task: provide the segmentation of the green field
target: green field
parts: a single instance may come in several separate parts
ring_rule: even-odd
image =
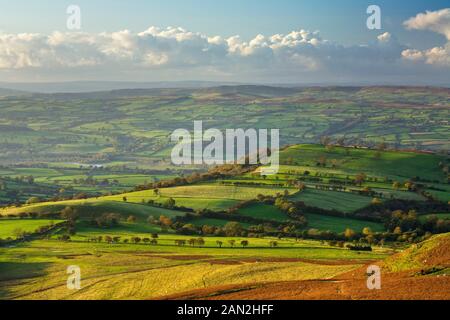
[[[381,261],[401,249],[408,253],[385,261],[391,270],[406,270],[410,267],[424,267],[421,248],[430,249],[433,245],[417,243],[444,228],[450,216],[447,204],[450,199],[448,154],[450,135],[448,122],[449,88],[393,87],[274,88],[255,86],[225,86],[220,88],[133,90],[73,94],[0,96],[0,239],[14,237],[18,230],[33,232],[38,228],[62,221],[61,211],[70,206],[79,214],[46,235],[22,242],[1,242],[0,251],[0,299],[152,299],[193,290],[236,285],[305,280],[328,280],[376,261]],[[280,172],[272,176],[261,176],[261,168],[231,167],[208,168],[202,165],[175,166],[171,160],[171,133],[178,128],[193,129],[193,120],[203,120],[205,129],[253,128],[257,129],[280,128],[280,164]],[[82,274],[82,290],[67,290],[67,266],[80,266]],[[405,227],[416,215],[391,214],[398,208],[416,209],[419,219],[409,230],[393,229],[389,223],[398,223]],[[369,237],[341,235],[348,228],[360,232],[367,227],[377,234]],[[435,212],[442,221],[426,230],[423,222]],[[371,244],[373,251],[355,251],[346,244]],[[120,219],[104,222],[110,214],[120,214]],[[336,216],[318,214],[324,210],[335,211]],[[251,221],[235,228],[234,221]]]
[[[445,161],[446,157],[429,154],[424,154],[409,152],[401,152],[385,151],[378,153],[374,150],[345,148],[335,147],[327,150],[323,146],[313,145],[301,145],[288,148],[281,153],[282,163],[284,163],[290,158],[294,159],[295,165],[306,166],[315,166],[319,157],[323,157],[330,162],[335,159],[337,169],[350,173],[356,174],[362,172],[381,178],[388,177],[401,180],[408,179],[418,176],[425,179],[443,181],[444,176],[442,171],[439,167],[439,163]]]
[[[246,187],[226,186],[214,184],[197,185],[169,188],[159,190],[160,194],[156,196],[153,190],[129,193],[117,196],[103,197],[104,200],[122,201],[125,196],[129,202],[140,203],[152,200],[158,203],[164,203],[167,199],[172,198],[176,201],[176,206],[182,206],[194,209],[203,209],[205,208],[218,211],[226,209],[236,204],[240,201],[255,199],[258,194],[269,195],[275,195],[278,193],[283,193],[286,189],[282,188],[266,187]],[[287,189],[290,193],[295,193],[295,189]]]
[[[276,221],[280,222],[284,222],[290,219],[284,212],[274,206],[258,203],[257,204],[253,204],[247,207],[239,209],[237,214],[242,216],[246,216],[259,219]]]
[[[10,237],[14,238],[15,236],[14,231],[18,229],[24,232],[30,233],[34,233],[39,227],[48,226],[61,222],[63,220],[49,220],[43,219],[35,220],[29,219],[25,220],[21,219],[0,219],[0,239],[5,239]]]
[[[330,210],[335,209],[345,212],[352,212],[358,209],[368,206],[373,199],[368,197],[342,192],[324,191],[320,190],[308,189],[291,198],[296,201],[303,201],[306,205]]]
[[[348,228],[360,233],[365,227],[369,227],[373,232],[381,232],[386,231],[382,223],[378,223],[347,218],[333,217],[314,214],[306,214],[307,219],[308,223],[308,228],[316,229],[320,230],[331,231],[338,233],[342,233]]]
[[[201,218],[197,219],[194,219],[188,222],[196,226],[200,226],[200,227],[205,225],[210,226],[216,226],[223,227],[227,224],[235,221],[230,220],[226,220],[209,218]],[[246,223],[239,223],[243,228],[247,228],[251,226],[250,224]]]
[[[69,207],[77,209],[80,214],[85,217],[95,216],[107,213],[115,213],[120,214],[125,218],[130,215],[133,215],[142,220],[146,220],[149,216],[153,216],[157,218],[162,215],[169,217],[173,217],[183,215],[183,212],[171,210],[133,203],[129,203],[114,201],[110,201],[92,199],[88,200],[78,200],[39,204],[18,208],[11,208],[3,210],[0,210],[0,215],[26,213],[33,212],[43,214],[53,214],[61,212],[64,208]]]
[[[4,249],[0,247],[0,280],[2,284],[0,299],[147,299],[207,286],[305,279],[325,279],[350,270],[369,260],[384,258],[389,251],[379,249],[375,252],[360,254],[343,249],[332,248],[313,241],[294,242],[289,240],[279,241],[279,249],[268,248],[269,239],[249,239],[250,247],[244,250],[227,246],[228,238],[207,238],[205,247],[179,247],[174,245],[174,239],[188,239],[188,237],[167,235],[160,238],[161,245],[156,246],[123,244],[118,245],[96,244],[81,242],[62,243],[55,241],[37,241],[14,248]],[[67,291],[67,268],[70,264],[81,266],[83,291]],[[311,259],[329,261],[347,259],[353,263],[345,265],[323,265],[297,261],[291,259]],[[224,241],[225,246],[221,249],[217,248],[216,240]],[[238,243],[243,239],[235,238]],[[23,258],[17,260],[17,255]],[[33,282],[28,281],[33,278]]]

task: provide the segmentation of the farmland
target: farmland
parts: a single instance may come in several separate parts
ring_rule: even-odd
[[[5,239],[11,237],[16,237],[15,231],[18,230],[28,233],[34,233],[36,229],[40,227],[52,225],[61,222],[61,220],[47,220],[43,219],[37,220],[25,220],[12,219],[8,220],[0,220],[0,237]]]
[[[254,297],[292,297],[297,284],[310,288],[311,298],[334,297],[335,292],[353,292],[361,289],[357,280],[364,280],[364,268],[370,263],[383,264],[393,274],[389,281],[411,281],[412,285],[448,272],[448,266],[435,259],[424,265],[422,257],[439,256],[444,250],[449,229],[449,146],[448,109],[450,94],[449,89],[372,87],[362,88],[277,88],[245,86],[201,89],[130,90],[79,94],[49,94],[10,96],[0,98],[0,158],[0,299],[155,299],[179,297],[238,297],[250,298],[246,292],[253,292]],[[280,171],[274,175],[260,175],[263,167],[243,165],[207,166],[174,166],[170,160],[172,130],[180,128],[192,129],[193,121],[200,119],[210,128],[225,129],[231,122],[235,128],[281,128]],[[82,290],[67,290],[67,267],[76,265],[82,269]],[[430,275],[398,280],[396,272],[424,268]],[[49,232],[35,232],[56,224]],[[368,297],[360,291],[356,291],[355,297]]]
[[[166,236],[162,240],[162,245],[149,247],[144,245],[125,245],[87,244],[83,242],[60,243],[53,241],[38,241],[11,249],[0,249],[0,280],[2,284],[1,298],[16,299],[147,299],[177,293],[196,288],[202,288],[227,283],[250,283],[264,281],[279,281],[299,279],[329,278],[358,266],[368,260],[383,258],[387,252],[383,251],[362,255],[343,250],[333,249],[314,242],[304,242],[280,241],[280,249],[268,249],[268,240],[250,240],[251,247],[244,250],[237,248],[217,248],[216,239],[210,238],[203,248],[179,247],[173,245],[174,236]],[[82,267],[86,289],[78,292],[69,292],[66,287],[66,270],[69,265],[78,265]],[[324,260],[323,265],[307,262],[307,259]],[[37,276],[39,280],[31,283],[26,279]],[[347,264],[339,265],[341,259],[348,259]],[[26,256],[26,259],[16,260],[18,255]],[[327,262],[337,260],[337,264]],[[225,242],[230,239],[220,239]]]

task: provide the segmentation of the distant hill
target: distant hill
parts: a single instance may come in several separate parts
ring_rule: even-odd
[[[0,88],[0,96],[14,96],[25,95],[29,94],[29,93],[22,91],[10,89]]]
[[[103,81],[76,81],[74,82],[59,82],[37,83],[4,83],[0,82],[0,87],[12,90],[24,91],[36,93],[75,93],[90,92],[109,91],[131,89],[152,89],[175,88],[202,88],[219,86],[224,85],[237,85],[237,83],[216,82],[200,81],[159,82],[137,82]]]

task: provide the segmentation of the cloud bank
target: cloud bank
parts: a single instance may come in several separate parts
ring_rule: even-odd
[[[37,76],[43,79],[60,77],[66,80],[74,80],[86,77],[97,80],[111,79],[132,80],[188,80],[186,79],[278,82],[387,81],[408,82],[425,75],[433,81],[442,81],[450,68],[450,9],[420,14],[405,22],[405,28],[412,30],[429,30],[446,36],[449,41],[445,46],[420,51],[400,44],[394,36],[387,32],[379,35],[371,44],[345,46],[321,38],[318,32],[303,30],[294,31],[288,34],[258,35],[248,42],[238,36],[224,37],[192,32],[178,27],[159,28],[153,27],[138,33],[127,30],[109,33],[57,32],[48,35],[28,33],[22,34],[10,34],[0,33],[0,74],[4,79]]]
[[[414,62],[423,63],[445,67],[450,67],[450,8],[434,11],[435,12],[428,11],[411,18],[404,23],[405,27],[410,30],[425,30],[435,32],[444,35],[448,42],[443,46],[431,48],[426,50],[422,50],[408,49],[403,52],[402,53],[403,58]]]

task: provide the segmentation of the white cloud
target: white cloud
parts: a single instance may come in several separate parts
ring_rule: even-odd
[[[386,32],[382,34],[377,37],[377,39],[381,42],[389,42],[391,40],[392,36],[389,32]]]
[[[425,62],[429,64],[448,64],[448,46],[444,48],[436,48],[423,52],[402,46],[394,36],[387,32],[378,36],[376,41],[365,45],[345,46],[321,38],[318,32],[311,32],[303,29],[286,34],[264,35],[260,34],[247,41],[237,35],[227,38],[219,36],[192,32],[178,27],[161,28],[151,27],[144,31],[136,33],[126,30],[109,33],[55,32],[49,35],[39,34],[10,34],[0,33],[0,74],[11,75],[11,70],[17,75],[29,76],[34,75],[50,78],[56,74],[74,80],[88,76],[92,78],[131,80],[174,80],[187,79],[280,82],[284,81],[315,82],[340,80],[349,81],[387,79],[392,75],[412,75],[415,71],[409,66],[405,66],[404,61]]]
[[[440,10],[436,11],[426,11],[426,13],[421,13],[416,16],[411,18],[404,22],[405,28],[412,30],[427,30],[435,32],[442,34],[447,37],[448,40],[450,40],[450,8]]]
[[[431,65],[446,67],[450,67],[450,8],[446,8],[438,11],[428,11],[425,13],[421,13],[416,16],[411,18],[404,22],[405,27],[410,30],[426,30],[438,33],[444,35],[448,41],[446,45],[425,50],[421,50],[409,49],[402,52],[403,58],[409,61],[416,62],[422,62]]]

